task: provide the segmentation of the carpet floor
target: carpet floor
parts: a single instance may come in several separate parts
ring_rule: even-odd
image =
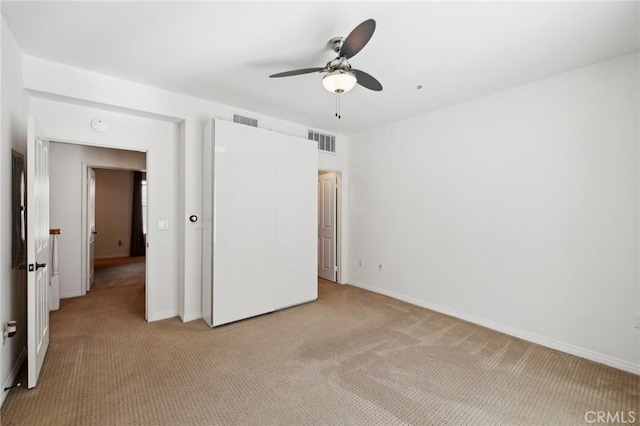
[[[51,344],[36,389],[12,389],[1,411],[1,425],[322,425],[465,424],[504,425],[526,424],[567,425],[587,424],[585,414],[591,411],[623,412],[628,417],[631,410],[639,421],[640,377],[514,338],[466,322],[361,289],[320,281],[318,301],[212,329],[199,320],[183,324],[178,318],[151,323],[144,322],[144,267],[137,269],[137,277],[108,268],[135,267],[131,265],[112,265],[97,273],[94,291],[84,297],[62,300],[61,309],[51,314]],[[114,284],[113,276],[120,276],[122,285]]]

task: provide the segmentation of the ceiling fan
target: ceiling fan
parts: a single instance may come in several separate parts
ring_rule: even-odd
[[[329,42],[331,49],[339,55],[336,58],[328,62],[324,67],[318,68],[307,68],[283,72],[271,75],[270,78],[275,78],[286,77],[317,72],[322,73],[326,73],[322,80],[323,86],[329,91],[333,93],[340,94],[348,92],[357,84],[374,91],[382,91],[382,84],[372,76],[363,71],[352,68],[348,61],[351,58],[361,51],[364,46],[369,42],[375,30],[376,24],[374,19],[368,19],[357,26],[346,38],[340,37],[332,38]]]

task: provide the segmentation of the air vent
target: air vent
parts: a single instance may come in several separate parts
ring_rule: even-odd
[[[318,150],[325,152],[335,153],[335,136],[318,132],[309,129],[308,134],[308,139],[318,142]]]
[[[254,127],[258,127],[258,120],[256,119],[234,114],[233,119],[234,122]]]

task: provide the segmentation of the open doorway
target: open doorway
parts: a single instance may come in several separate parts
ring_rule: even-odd
[[[340,272],[340,249],[341,231],[340,208],[340,173],[333,171],[324,171],[322,170],[318,172],[318,275],[319,279],[323,279],[334,283],[339,282]]]
[[[145,172],[140,170],[102,168],[87,166],[87,228],[86,232],[87,242],[86,292],[91,292],[92,297],[109,297],[103,291],[116,291],[125,292],[130,296],[121,298],[131,304],[130,310],[135,311],[142,317],[145,313],[144,300],[146,268],[146,234],[147,184]]]
[[[51,285],[50,298],[57,298],[61,310],[70,305],[63,300],[88,295],[82,303],[89,303],[89,298],[95,299],[99,289],[113,289],[119,286],[137,286],[135,311],[138,318],[146,318],[148,284],[145,251],[131,257],[134,197],[140,198],[139,207],[143,221],[142,226],[146,226],[146,196],[142,200],[142,192],[146,190],[145,172],[147,163],[146,152],[124,150],[54,141],[50,142],[50,226],[60,230],[57,242],[59,265],[55,286]],[[146,250],[146,235],[143,228],[141,241],[142,249]],[[127,303],[132,297],[118,297],[119,303]],[[136,172],[141,176],[136,189],[134,182]]]

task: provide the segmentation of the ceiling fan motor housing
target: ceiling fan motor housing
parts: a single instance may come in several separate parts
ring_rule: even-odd
[[[334,52],[339,54],[345,40],[345,38],[343,37],[335,37],[330,40],[329,41],[329,45],[330,47]]]
[[[345,72],[348,72],[352,70],[351,66],[348,61],[345,57],[338,57],[328,62],[326,66],[326,70],[330,72],[338,70]]]

